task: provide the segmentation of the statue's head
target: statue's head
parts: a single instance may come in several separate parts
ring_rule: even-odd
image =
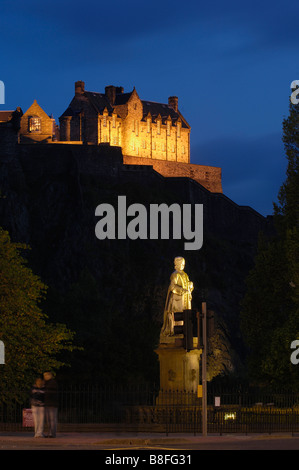
[[[52,372],[46,372],[43,374],[44,380],[45,380],[47,381],[52,379],[53,377],[53,376]]]
[[[185,259],[182,257],[176,257],[174,260],[174,265],[175,269],[179,271],[183,271],[185,266]]]

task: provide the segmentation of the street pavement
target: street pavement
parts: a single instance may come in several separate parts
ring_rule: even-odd
[[[199,450],[299,450],[299,435],[292,435],[291,433],[277,434],[244,434],[210,435],[206,436],[189,434],[173,434],[169,435],[156,433],[149,434],[145,433],[110,433],[82,432],[58,433],[56,438],[34,438],[33,433],[27,432],[20,433],[14,432],[0,432],[0,450],[14,451],[17,450],[44,450],[48,451],[59,450],[98,450],[105,451],[107,455],[111,452],[131,451],[132,452],[144,450],[154,453],[161,452],[175,453],[188,450],[194,451]]]

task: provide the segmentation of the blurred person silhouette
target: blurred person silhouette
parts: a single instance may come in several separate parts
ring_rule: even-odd
[[[31,390],[31,399],[30,403],[34,422],[34,437],[38,438],[40,437],[44,437],[43,430],[44,432],[45,408],[45,391],[44,382],[41,378],[37,378]]]
[[[55,438],[56,436],[57,425],[58,403],[58,388],[57,383],[52,373],[53,372],[45,372],[43,375],[45,382],[45,420],[47,425],[48,433],[45,437]]]

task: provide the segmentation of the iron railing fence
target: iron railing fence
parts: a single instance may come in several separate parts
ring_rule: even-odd
[[[86,430],[114,430],[162,432],[170,433],[185,432],[200,434],[202,430],[202,399],[197,397],[197,393],[177,391],[163,391],[154,386],[146,385],[123,385],[105,386],[84,384],[79,386],[60,387],[59,394],[58,430],[72,430],[77,431]],[[208,433],[265,433],[284,432],[299,433],[299,393],[295,392],[255,390],[247,388],[234,390],[212,387],[208,386],[207,403],[207,427]],[[32,421],[30,421],[30,398],[28,392],[18,393],[11,392],[7,394],[11,399],[0,399],[0,431],[32,431]],[[15,401],[14,396],[18,397]]]
[[[132,408],[140,406],[154,406],[157,393],[156,388],[146,385],[136,385],[132,386],[116,385],[110,386],[86,385],[84,386],[74,386],[65,388],[60,390],[60,400],[59,415],[61,423],[88,424],[86,423],[97,424],[126,423],[129,419],[130,412]]]

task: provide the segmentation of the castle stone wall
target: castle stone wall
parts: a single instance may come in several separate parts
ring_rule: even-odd
[[[124,155],[123,159],[123,163],[129,165],[148,165],[153,167],[153,169],[165,177],[187,177],[192,179],[199,183],[211,192],[218,193],[222,193],[221,172],[221,168],[187,163],[152,159]]]

